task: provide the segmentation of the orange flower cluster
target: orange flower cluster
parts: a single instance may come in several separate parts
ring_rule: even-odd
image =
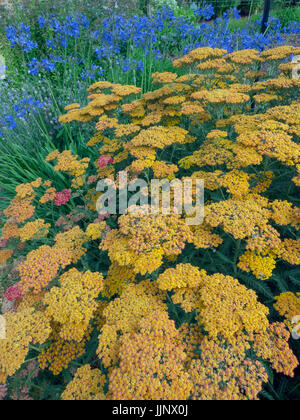
[[[245,356],[245,348],[242,343],[229,344],[225,341],[221,340],[216,340],[205,337],[200,346],[201,354],[200,359],[192,361],[189,371],[191,380],[193,384],[192,399],[199,400],[259,400],[258,395],[262,388],[263,383],[268,382],[268,376],[263,366],[260,362],[254,362]]]
[[[0,339],[0,383],[5,383],[7,377],[13,375],[23,364],[29,350],[29,344],[41,344],[45,343],[50,333],[50,326],[49,322],[43,313],[34,311],[32,307],[16,313],[5,313],[6,329],[6,339]]]
[[[82,340],[88,329],[90,321],[93,317],[93,315],[97,308],[96,299],[103,288],[103,276],[99,273],[92,273],[89,271],[82,273],[74,268],[63,274],[60,278],[60,287],[54,287],[46,294],[43,302],[47,307],[45,313],[47,317],[60,324],[61,328],[59,334],[64,340],[69,341],[73,340],[79,342]]]
[[[122,337],[127,334],[137,332],[139,328],[138,321],[154,313],[166,312],[167,306],[163,301],[164,295],[154,284],[149,281],[144,281],[136,285],[129,285],[125,287],[120,297],[114,300],[104,309],[103,314],[106,321],[101,331],[99,338],[98,354],[102,361],[105,367],[115,365],[119,359],[119,355]]]
[[[61,122],[95,122],[97,132],[88,142],[88,157],[76,156],[69,150],[55,150],[46,157],[67,187],[75,190],[67,206],[51,206],[62,186],[40,179],[17,186],[15,197],[4,212],[0,241],[0,268],[13,286],[19,288],[24,296],[15,300],[4,316],[8,326],[7,340],[0,340],[0,381],[4,382],[24,364],[31,344],[43,345],[37,349],[39,366],[57,375],[67,369],[70,375],[64,375],[62,400],[145,399],[256,400],[268,379],[264,360],[278,373],[293,377],[299,362],[289,345],[295,317],[300,315],[300,294],[293,291],[298,284],[300,210],[297,196],[300,183],[299,103],[300,81],[291,78],[291,64],[283,61],[300,51],[292,47],[279,47],[260,53],[255,50],[238,51],[229,54],[223,49],[199,48],[174,61],[174,72],[153,73],[154,89],[141,95],[139,88],[100,81],[90,86],[88,105],[82,108],[76,103],[67,107]],[[115,183],[116,196],[122,192],[119,171],[128,171],[128,183],[139,178],[145,180],[152,192],[152,179],[204,180],[205,217],[202,225],[190,226],[182,215],[175,213],[151,212],[149,206],[131,208],[123,215],[97,214],[96,203],[101,194],[95,186],[98,179],[108,178]],[[287,284],[291,289],[276,298],[275,308],[286,323],[276,322],[272,308],[272,292],[279,294]],[[264,64],[275,69],[271,77],[260,69]]]
[[[100,370],[96,369],[91,369],[90,365],[84,365],[78,369],[72,381],[68,385],[62,395],[62,400],[73,401],[81,401],[104,400],[105,396],[103,392],[103,388],[106,382],[105,377]]]
[[[66,370],[71,362],[81,357],[85,352],[85,347],[88,339],[90,338],[88,333],[80,342],[73,340],[68,341],[63,339],[60,335],[60,326],[56,323],[51,322],[51,332],[49,336],[47,346],[43,349],[39,355],[38,359],[40,367],[44,370],[49,369],[53,375],[58,376],[65,368]]]
[[[57,248],[52,248],[46,245],[44,245],[39,248],[30,252],[27,256],[26,260],[18,266],[18,271],[21,279],[19,285],[21,289],[24,293],[31,290],[35,293],[39,293],[44,288],[49,285],[49,283],[57,277],[59,270],[67,267],[71,262],[71,254],[67,249]]]
[[[192,384],[188,374],[184,369],[183,363],[186,357],[183,344],[178,344],[177,338],[180,332],[175,328],[174,321],[169,320],[167,312],[155,312],[141,320],[139,324],[139,332],[125,335],[122,340],[122,344],[120,350],[120,367],[114,369],[110,375],[109,392],[110,399],[125,400],[137,399],[146,400],[184,400],[188,398],[192,389]]]
[[[189,227],[179,215],[172,214],[170,215],[152,215],[130,214],[119,217],[119,230],[112,230],[102,242],[102,249],[107,251],[112,262],[116,263],[120,266],[128,266],[132,267],[134,272],[143,274],[150,273],[156,270],[162,265],[164,256],[180,255],[187,242],[192,242],[193,235]]]
[[[88,158],[84,158],[78,161],[77,156],[73,156],[71,150],[66,150],[61,153],[57,150],[51,153],[46,157],[46,161],[50,162],[57,159],[57,163],[54,169],[58,172],[65,172],[69,174],[73,177],[72,187],[76,189],[82,187],[84,182],[84,176],[85,172],[89,165],[90,159]],[[47,199],[48,198],[50,199],[53,190],[48,191]],[[46,199],[44,197],[43,201]]]

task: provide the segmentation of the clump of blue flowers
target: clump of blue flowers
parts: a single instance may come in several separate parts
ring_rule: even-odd
[[[4,112],[4,104],[0,106],[0,129],[3,134],[3,128],[16,129],[16,119],[30,117],[29,109],[39,112],[41,102],[52,103],[54,97],[59,97],[62,102],[62,107],[69,103],[70,96],[74,96],[74,101],[79,101],[78,94],[97,79],[106,79],[115,82],[137,84],[145,90],[149,89],[152,72],[167,70],[173,58],[180,56],[196,48],[204,46],[223,48],[231,52],[238,49],[254,49],[262,50],[276,44],[284,43],[283,35],[300,33],[300,22],[294,22],[288,27],[282,30],[280,21],[274,18],[270,19],[268,31],[262,35],[260,29],[260,20],[250,21],[241,29],[230,30],[230,18],[240,19],[240,12],[236,9],[231,9],[223,13],[221,17],[215,18],[215,9],[210,3],[194,10],[195,19],[177,15],[175,11],[164,7],[158,10],[151,16],[134,16],[130,17],[120,14],[112,14],[101,20],[90,21],[83,13],[77,13],[63,17],[52,14],[37,16],[34,32],[27,24],[9,25],[6,29],[6,36],[13,51],[21,52],[22,62],[18,63],[23,78],[32,78],[32,86],[35,79],[45,85],[45,101],[30,99],[30,95],[22,102],[16,104],[11,113]],[[65,99],[62,93],[68,85],[69,94]]]

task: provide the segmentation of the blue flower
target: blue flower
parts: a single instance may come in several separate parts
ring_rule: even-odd
[[[215,11],[213,5],[211,4],[207,5],[205,5],[205,6],[196,10],[194,10],[194,14],[199,16],[205,19],[205,20],[209,20],[215,15]]]

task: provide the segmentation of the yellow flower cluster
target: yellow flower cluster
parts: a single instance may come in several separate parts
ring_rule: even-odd
[[[129,400],[133,399],[148,400],[184,400],[188,398],[192,389],[192,384],[188,374],[184,369],[184,361],[186,357],[183,344],[179,344],[177,339],[179,332],[175,327],[174,321],[169,320],[168,315],[165,311],[158,311],[142,319],[139,323],[139,332],[125,335],[122,340],[122,344],[120,348],[120,367],[114,369],[110,375],[109,390],[109,397],[114,400]]]
[[[88,158],[84,158],[81,160],[77,160],[78,156],[73,156],[71,150],[66,150],[61,153],[57,150],[51,153],[46,157],[46,161],[50,162],[54,160],[58,160],[56,166],[54,167],[55,171],[60,172],[60,171],[68,173],[73,177],[72,183],[72,187],[76,189],[82,187],[84,182],[84,176],[85,172],[89,165],[90,159]]]
[[[90,338],[88,333],[80,342],[73,340],[64,340],[60,335],[60,326],[56,323],[51,322],[51,333],[49,336],[47,347],[43,348],[43,349],[39,355],[38,359],[40,367],[42,370],[49,369],[55,377],[60,374],[65,368],[66,370],[71,362],[81,357],[85,352],[85,347],[88,339]]]
[[[199,400],[222,400],[226,401],[231,400],[259,400],[258,396],[261,391],[263,383],[268,382],[268,375],[263,366],[260,362],[254,362],[245,356],[245,349],[243,343],[238,343],[230,344],[223,340],[212,339],[205,337],[200,345],[201,355],[199,360],[193,360],[189,369],[190,377],[193,384],[192,393],[192,399]]]
[[[90,321],[93,317],[93,315],[97,308],[96,299],[103,288],[103,276],[99,273],[92,273],[89,271],[82,273],[74,268],[63,274],[60,278],[60,287],[53,287],[45,296],[44,303],[47,307],[45,313],[48,317],[61,325],[61,328],[59,333],[60,337],[67,341],[73,340],[80,342],[83,338],[88,328]]]
[[[34,190],[38,188],[42,185],[42,180],[43,179],[39,178],[37,180],[30,183],[22,184],[18,185],[16,188],[16,197],[21,198],[19,199],[24,199],[27,197],[32,197],[34,194]]]
[[[283,373],[287,376],[294,377],[294,370],[298,367],[299,363],[289,346],[288,342],[290,338],[290,334],[283,323],[274,323],[269,326],[268,334],[256,335],[254,343],[254,348],[257,352],[258,356],[270,361],[274,370],[279,373]]]
[[[281,296],[276,297],[276,304],[274,305],[275,309],[279,312],[280,315],[286,318],[290,321],[296,316],[300,315],[300,293],[295,294],[291,292],[286,292],[279,295]]]
[[[113,230],[108,233],[101,246],[103,250],[107,251],[112,262],[116,263],[120,266],[128,266],[132,267],[134,272],[143,274],[152,273],[162,265],[164,256],[179,255],[184,248],[187,242],[192,242],[193,235],[189,227],[180,216],[174,214],[168,215],[154,214],[148,215],[134,214],[130,214],[119,217],[119,231]]]
[[[31,290],[35,293],[39,293],[44,288],[50,284],[57,276],[61,268],[66,268],[71,262],[71,255],[68,249],[60,248],[52,248],[46,245],[44,245],[39,248],[30,252],[27,256],[26,260],[18,266],[18,271],[21,279],[19,285],[24,293]]]
[[[230,340],[237,334],[245,331],[249,334],[262,332],[265,331],[269,323],[267,317],[269,310],[263,305],[259,303],[255,292],[248,289],[232,277],[219,274],[215,274],[207,279],[204,285],[199,292],[199,300],[197,303],[197,309],[200,323],[203,324],[211,337],[216,338],[220,335],[226,339]]]
[[[32,222],[28,222],[24,227],[19,229],[18,232],[19,237],[22,242],[25,242],[30,240],[44,237],[48,235],[51,225],[47,223],[45,223],[45,221],[41,219],[36,219],[36,220]]]
[[[238,265],[239,268],[245,271],[253,273],[257,279],[263,280],[267,280],[272,276],[273,272],[276,267],[276,256],[273,252],[269,251],[265,253],[259,253],[251,251],[246,251],[240,258]]]
[[[246,282],[250,275],[271,282],[278,261],[287,272],[285,281],[297,284],[296,266],[300,264],[300,212],[297,195],[300,183],[299,106],[300,81],[291,78],[291,64],[283,61],[300,50],[284,46],[260,53],[254,49],[229,53],[223,49],[199,48],[174,61],[175,72],[153,73],[154,90],[142,94],[139,88],[102,81],[93,84],[89,89],[88,105],[70,104],[60,122],[94,122],[97,131],[88,142],[89,157],[76,156],[69,150],[54,150],[45,160],[54,163],[55,171],[76,190],[67,206],[49,205],[64,202],[54,182],[39,179],[17,186],[16,195],[4,212],[0,241],[0,266],[11,285],[6,296],[18,296],[4,316],[8,326],[7,340],[0,340],[0,381],[4,382],[24,364],[31,344],[41,344],[38,357],[40,367],[58,375],[67,368],[72,379],[65,387],[62,400],[142,399],[256,400],[268,377],[262,361],[267,361],[276,372],[293,377],[299,363],[288,344],[294,316],[300,315],[300,293],[286,292],[277,297],[274,307],[285,320],[285,324],[272,321],[273,311],[261,303],[258,295],[235,278],[239,276]],[[122,190],[118,171],[128,171],[128,183],[141,177],[152,191],[152,179],[204,180],[205,218],[201,225],[189,226],[183,215],[150,212],[150,205],[122,215],[96,215],[96,203],[100,195],[95,185],[99,179],[108,178],[116,183],[116,197]],[[267,290],[267,286],[254,279],[257,290]],[[274,76],[260,70],[274,67]],[[277,278],[270,290],[275,291],[281,280]],[[96,352],[94,346],[97,335],[100,339]],[[159,201],[159,210],[166,210]],[[35,239],[40,246],[34,250]],[[171,202],[176,200],[172,191]]]
[[[175,269],[171,268],[164,271],[164,273],[159,276],[157,280],[158,286],[161,290],[169,290],[191,287],[198,287],[203,283],[203,279],[206,277],[206,272],[203,270],[200,271],[197,267],[195,267],[190,264],[179,264]]]
[[[7,260],[11,258],[14,253],[14,251],[10,249],[3,249],[5,250],[0,250],[0,264],[4,264],[8,261]]]
[[[34,215],[35,209],[35,208],[32,204],[33,199],[34,201],[35,195],[31,195],[31,196],[25,198],[21,198],[17,196],[12,200],[8,208],[3,212],[6,217],[7,218],[14,222],[19,223],[23,223]]]
[[[144,281],[136,285],[129,285],[125,287],[120,297],[110,302],[103,312],[106,322],[101,331],[99,338],[98,354],[105,367],[115,365],[119,359],[119,353],[123,335],[134,333],[139,329],[138,321],[154,313],[160,313],[166,311],[167,307],[165,303],[163,303],[164,295],[154,284],[149,281]]]
[[[0,339],[0,383],[5,383],[7,377],[13,375],[23,364],[29,350],[29,344],[42,344],[46,342],[51,331],[49,322],[43,313],[34,311],[32,307],[16,313],[7,313],[4,315],[6,323],[6,339]]]
[[[86,254],[86,249],[82,246],[88,239],[86,234],[81,230],[79,226],[75,226],[74,228],[66,232],[57,234],[55,238],[55,244],[54,249],[61,250],[61,249],[65,250],[69,254],[71,254],[71,258],[73,263],[78,262],[82,256]]]
[[[192,227],[193,234],[193,236],[194,234],[193,243],[197,249],[201,249],[216,248],[223,243],[223,239],[217,234],[213,232],[213,228],[206,223],[202,223],[204,224],[198,226]]]
[[[105,377],[100,370],[96,369],[91,369],[90,365],[84,365],[77,370],[75,375],[73,379],[67,386],[65,390],[62,395],[62,400],[71,401],[87,401],[104,400],[105,396],[103,392],[103,388],[106,381]]]
[[[95,240],[100,239],[102,235],[102,233],[106,226],[106,223],[104,222],[100,223],[94,223],[89,225],[86,230],[86,234],[90,239]]]
[[[238,198],[233,198],[206,206],[206,216],[205,221],[213,227],[222,226],[225,232],[229,233],[236,239],[244,239],[251,236],[257,227],[263,230],[266,228],[270,215],[270,210],[268,209],[265,201],[255,199],[256,197],[251,198],[249,195],[242,199]]]

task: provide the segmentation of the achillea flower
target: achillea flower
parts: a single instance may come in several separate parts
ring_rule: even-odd
[[[19,229],[18,234],[20,238],[20,240],[24,243],[29,240],[41,238],[47,236],[49,232],[49,229],[51,225],[47,223],[42,219],[36,219],[36,220],[32,222],[28,222],[24,227]]]
[[[152,73],[153,83],[156,84],[161,84],[170,83],[174,82],[177,77],[178,77],[176,73],[167,72],[161,73],[157,72],[153,74]]]
[[[69,201],[72,196],[72,194],[71,190],[67,189],[64,190],[60,192],[57,192],[56,195],[55,199],[54,204],[59,207],[65,204]]]
[[[213,232],[213,228],[210,226],[204,223],[204,224],[198,226],[192,227],[193,235],[193,243],[197,249],[207,249],[212,248],[210,249],[216,248],[224,242],[222,238],[217,234]]]
[[[258,356],[270,361],[273,368],[276,372],[285,374],[287,376],[294,377],[294,371],[299,365],[298,360],[289,346],[288,342],[290,338],[290,334],[286,327],[283,323],[274,323],[269,326],[267,333],[255,336],[254,348]]]
[[[262,390],[264,383],[268,382],[268,375],[263,366],[259,361],[255,362],[245,356],[245,348],[242,343],[228,343],[223,340],[211,339],[205,336],[203,340],[200,344],[201,351],[199,360],[192,360],[189,370],[190,378],[193,384],[192,391],[192,399],[197,400],[258,400],[258,395]]]
[[[57,277],[60,268],[66,268],[71,262],[71,254],[69,250],[65,248],[51,247],[44,245],[39,248],[30,252],[27,256],[26,260],[18,266],[18,271],[21,279],[19,285],[23,293],[26,293],[27,291],[32,289],[34,293],[38,293],[52,281]]]
[[[76,103],[72,104],[71,104],[65,107],[65,110],[68,111],[80,108],[80,104]]]
[[[111,163],[115,162],[114,161],[112,157],[103,155],[103,156],[100,157],[97,161],[98,164],[100,168],[101,168],[105,167]]]
[[[113,84],[111,89],[113,93],[114,93],[119,96],[124,97],[130,96],[133,95],[137,95],[141,92],[141,88],[139,88],[133,85],[129,85]]]
[[[270,212],[263,203],[260,203],[256,198],[252,198],[248,195],[246,199],[238,199],[234,198],[216,203],[206,206],[206,216],[205,221],[213,227],[222,226],[224,230],[232,235],[236,239],[243,239],[247,237],[250,237],[257,227],[264,231],[268,223],[270,215]]]
[[[276,229],[271,226],[267,225],[265,229],[263,230],[256,228],[249,239],[247,239],[247,249],[258,252],[259,253],[263,252],[268,249],[273,250],[277,253],[277,249],[281,247],[282,243],[281,244],[280,233]]]
[[[53,201],[55,200],[57,193],[56,189],[52,187],[47,190],[46,191],[44,195],[39,200],[41,204],[42,204]]]
[[[119,266],[116,262],[112,262],[109,268],[107,276],[104,282],[104,290],[101,294],[105,297],[109,297],[110,298],[116,294],[121,294],[123,290],[128,284],[133,283],[136,277],[136,274],[131,266]]]
[[[226,188],[228,192],[234,196],[241,197],[247,195],[249,191],[250,185],[250,175],[242,171],[234,170],[227,173],[221,178],[221,185]]]
[[[14,284],[16,285],[9,287],[5,293],[5,297],[8,301],[12,302],[16,300],[17,299],[21,299],[25,296],[24,295],[18,284]]]
[[[179,344],[177,339],[179,332],[175,327],[174,321],[169,320],[167,313],[159,311],[151,314],[143,319],[139,323],[139,332],[125,335],[120,348],[120,366],[112,371],[109,378],[109,395],[113,400],[117,399],[126,400],[130,399],[153,400],[161,399],[166,400],[183,400],[188,398],[192,389],[192,384],[187,373],[184,368],[184,361],[186,357],[183,344]]]
[[[239,259],[238,267],[243,270],[248,272],[252,272],[255,277],[260,280],[268,280],[273,274],[273,272],[276,267],[276,254],[271,251],[264,251],[260,253],[251,251],[246,251]]]
[[[250,65],[261,60],[259,55],[259,51],[258,51],[254,49],[248,49],[237,51],[236,51],[226,56],[226,59],[236,64],[243,65]]]
[[[296,49],[295,47],[289,46],[279,46],[281,47],[277,47],[261,52],[260,56],[263,60],[264,61],[275,61],[279,60],[281,61],[286,58],[290,56],[291,56]]]
[[[89,271],[82,273],[78,271],[74,268],[63,274],[60,278],[60,287],[53,287],[45,296],[44,303],[47,307],[45,314],[51,319],[61,325],[59,334],[64,340],[69,341],[74,340],[80,342],[88,330],[89,324],[97,307],[95,299],[97,298],[103,288],[103,276],[99,273],[92,273]]]
[[[105,376],[97,369],[91,369],[90,365],[84,365],[77,370],[75,375],[73,379],[67,386],[65,390],[62,395],[62,400],[71,401],[91,401],[104,400],[105,398],[104,392],[103,390],[106,380]]]
[[[179,168],[175,165],[167,164],[165,162],[155,161],[152,165],[152,166],[154,173],[154,177],[160,179],[167,178],[172,180],[175,176],[175,172],[177,172]]]
[[[271,203],[272,214],[271,217],[275,222],[277,224],[283,226],[291,225],[295,225],[298,223],[295,216],[295,211],[293,207],[293,204],[287,201],[276,200]]]
[[[52,322],[51,325],[52,330],[48,340],[49,342],[48,346],[42,350],[38,358],[38,361],[41,369],[45,370],[47,368],[51,371],[54,376],[59,375],[63,370],[68,368],[70,362],[79,358],[85,353],[85,348],[87,341],[90,337],[88,332],[82,341],[78,342],[73,340],[69,341],[63,339],[59,334],[61,326]]]
[[[2,229],[2,235],[4,239],[5,240],[7,241],[13,238],[19,237],[18,236],[19,231],[18,224],[19,223],[9,221],[5,223]]]
[[[199,287],[203,282],[207,274],[205,270],[200,270],[190,264],[178,264],[175,269],[171,268],[166,270],[159,276],[157,280],[158,286],[161,290],[168,290],[170,291],[174,289],[191,287],[189,288]]]
[[[175,143],[184,144],[188,142],[187,136],[188,132],[180,127],[171,127],[167,128],[162,126],[155,127],[151,127],[147,129],[143,130],[126,145],[130,152],[131,147],[143,146],[148,146],[154,148],[162,149]]]
[[[281,247],[280,248],[279,254],[282,259],[293,265],[299,265],[300,263],[300,239],[292,240],[294,239],[285,239],[282,243]]]
[[[117,138],[119,138],[135,134],[141,130],[141,128],[139,125],[133,124],[120,124],[115,130],[115,134]]]
[[[11,376],[21,367],[25,360],[29,349],[29,344],[42,344],[46,342],[50,333],[50,327],[49,322],[42,312],[35,312],[34,308],[30,308],[16,313],[6,313],[4,316],[6,320],[6,340],[0,340],[0,383],[4,383],[9,375]]]
[[[247,330],[248,334],[264,332],[269,324],[267,317],[269,311],[267,307],[258,302],[256,293],[242,285],[234,278],[220,274],[216,274],[208,277],[203,286],[199,291],[199,297],[197,304],[198,319],[201,324],[209,334],[209,336],[215,339],[220,335],[226,339],[230,340],[237,334]]]
[[[73,177],[72,182],[72,187],[76,189],[83,185],[85,172],[89,165],[90,159],[88,158],[84,158],[78,161],[78,156],[74,156],[70,150],[66,150],[61,153],[56,150],[48,155],[46,159],[47,162],[50,162],[54,160],[58,160],[56,166],[54,167],[55,171],[60,172],[60,171],[65,172],[69,174]]]
[[[273,307],[278,311],[280,315],[286,318],[290,321],[296,316],[300,315],[300,293],[284,292],[286,293],[283,293],[279,296],[274,299],[276,299],[276,303]]]
[[[96,240],[101,238],[103,230],[105,229],[106,225],[105,221],[100,223],[96,223],[90,224],[87,228],[86,232],[87,236],[93,240]]]
[[[4,238],[0,238],[0,248],[2,248],[6,247],[6,245],[8,241],[8,240]]]
[[[35,209],[35,207],[31,204],[33,200],[36,197],[33,195],[23,199],[18,197],[15,197],[11,202],[8,208],[3,212],[4,214],[7,218],[17,222],[18,223],[23,223],[34,215]]]
[[[4,385],[0,385],[0,400],[4,400],[4,399],[7,395],[7,388],[6,384],[2,384]]]
[[[13,256],[14,252],[13,250],[9,249],[3,249],[5,250],[0,250],[0,264],[5,264],[9,258],[10,259]]]
[[[189,227],[180,216],[176,214],[166,215],[157,214],[149,215],[128,214],[120,217],[119,221],[120,227],[120,233],[128,237],[128,243],[131,250],[137,254],[140,254],[148,250],[148,251],[161,246],[167,256],[173,255],[179,255],[184,247],[186,242],[192,242],[192,233]]]
[[[167,305],[163,302],[165,297],[163,292],[158,289],[156,285],[147,280],[135,285],[129,285],[124,288],[119,298],[113,299],[104,310],[103,315],[106,321],[101,331],[99,338],[99,345],[97,353],[106,368],[115,365],[118,361],[120,356],[119,352],[123,337],[127,334],[136,332],[139,328],[139,323],[143,318],[155,313],[167,312]]]
[[[186,65],[190,65],[195,63],[196,62],[203,61],[208,59],[217,58],[221,58],[228,52],[225,50],[220,49],[216,48],[214,49],[207,47],[202,47],[204,48],[199,48],[192,51],[188,54],[181,58],[174,61],[173,64],[175,68],[179,68]]]
[[[74,263],[78,262],[82,256],[86,254],[86,249],[82,246],[88,239],[85,233],[81,230],[78,225],[66,232],[57,234],[55,238],[55,242],[54,249],[56,249],[58,253],[65,252],[67,251],[67,255],[72,261]]]
[[[227,89],[216,89],[211,91],[205,90],[196,92],[192,94],[192,98],[213,104],[226,104],[230,105],[241,104],[247,103],[250,99],[250,96],[246,94],[236,92],[233,90]]]

